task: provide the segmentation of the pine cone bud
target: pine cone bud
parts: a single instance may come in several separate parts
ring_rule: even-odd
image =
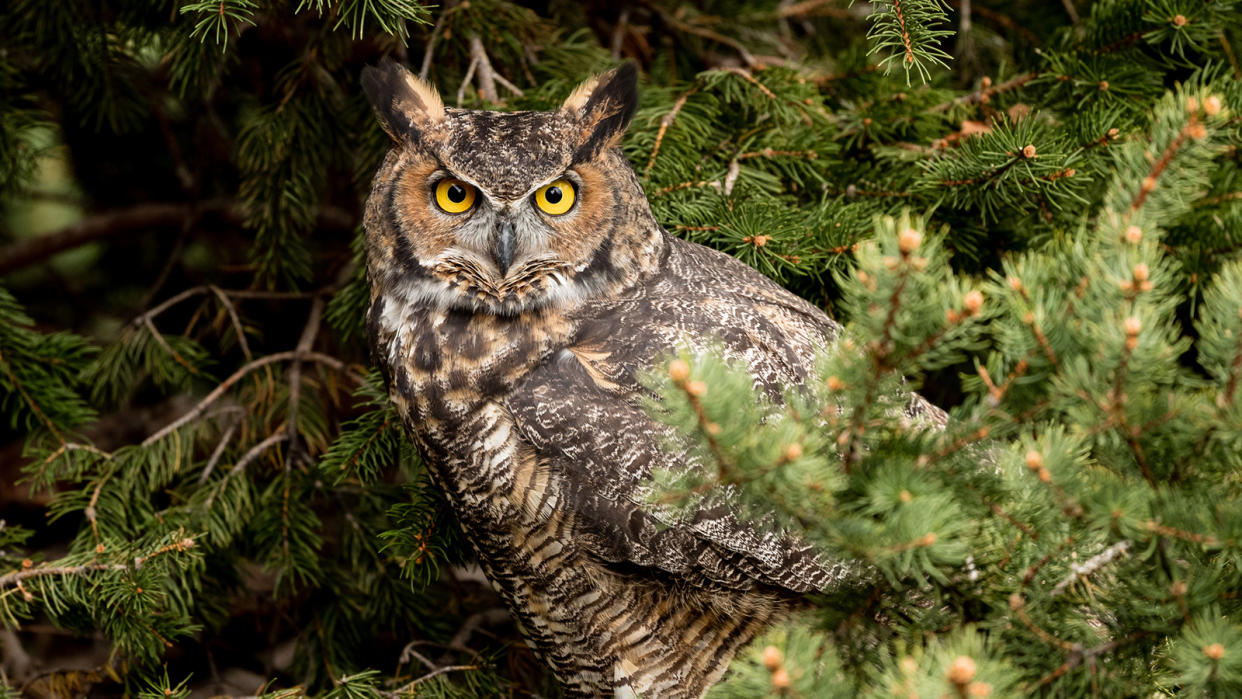
[[[968,656],[959,656],[953,660],[948,670],[947,675],[948,680],[954,684],[960,686],[968,684],[974,677],[977,671],[977,666],[975,661]]]
[[[838,391],[845,389],[846,385],[839,377],[832,375],[827,378],[826,385],[829,390]]]
[[[774,688],[783,690],[789,688],[791,681],[789,674],[783,667],[773,672],[771,678],[771,682]]]
[[[702,397],[707,391],[707,384],[702,381],[692,381],[687,383],[685,389],[688,394],[695,397]]]
[[[1044,460],[1041,453],[1035,450],[1029,450],[1025,456],[1025,463],[1028,469],[1032,470],[1036,470],[1043,467],[1044,463]]]
[[[762,662],[765,668],[772,672],[777,670],[783,665],[783,655],[781,651],[774,646],[770,645],[765,647],[762,653]]]
[[[977,313],[981,310],[983,303],[983,296],[981,292],[977,290],[972,290],[965,295],[963,302],[964,307],[969,315],[973,315]]]
[[[907,229],[899,235],[899,250],[904,254],[909,254],[916,250],[921,245],[922,235],[919,231],[912,229]]]
[[[1140,282],[1147,281],[1149,277],[1149,267],[1144,263],[1137,263],[1133,269],[1133,275],[1134,279]]]
[[[1188,22],[1187,18],[1181,14],[1176,14],[1172,19],[1172,24],[1177,27],[1184,27]]]
[[[671,380],[676,384],[681,384],[687,381],[690,373],[690,369],[687,363],[682,360],[678,359],[670,362],[668,369],[668,374]]]
[[[1008,285],[1014,292],[1021,292],[1023,288],[1023,283],[1017,276],[1011,276],[1007,278]]]
[[[800,458],[803,454],[803,448],[801,444],[795,442],[788,445],[785,449],[783,454],[785,461],[794,461]]]
[[[1225,654],[1225,649],[1221,643],[1213,643],[1203,647],[1202,650],[1203,654],[1213,661],[1218,661],[1222,659]]]
[[[1131,225],[1125,230],[1124,237],[1126,242],[1136,245],[1141,242],[1143,235],[1141,228],[1135,225]]]
[[[1222,105],[1220,98],[1214,95],[1211,95],[1204,100],[1204,112],[1209,116],[1216,116],[1221,111]]]
[[[989,697],[992,693],[992,688],[990,684],[982,682],[972,682],[967,688],[967,692],[970,697]]]
[[[1142,323],[1140,319],[1134,315],[1125,320],[1124,327],[1126,335],[1132,337],[1136,336],[1142,331]]]
[[[1023,157],[1028,159],[1036,157],[1037,153],[1036,148],[1033,144],[1029,144],[1022,148],[1022,153]]]

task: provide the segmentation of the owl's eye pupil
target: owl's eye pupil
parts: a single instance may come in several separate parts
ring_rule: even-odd
[[[551,204],[559,204],[563,197],[561,187],[553,186],[546,189],[544,195],[547,202]]]
[[[463,202],[466,199],[467,195],[465,188],[457,184],[453,184],[448,187],[445,193],[447,197],[451,202],[459,204]]]

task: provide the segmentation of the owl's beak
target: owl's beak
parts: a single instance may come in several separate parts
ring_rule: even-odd
[[[513,260],[516,242],[513,222],[505,220],[501,223],[492,246],[492,256],[502,276],[506,274]]]

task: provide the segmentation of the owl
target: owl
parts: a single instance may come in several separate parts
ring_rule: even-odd
[[[839,333],[824,313],[728,255],[672,237],[659,225],[619,144],[638,103],[636,69],[628,64],[579,85],[556,111],[507,113],[445,108],[435,90],[392,61],[364,71],[361,81],[393,146],[376,175],[365,211],[367,272],[372,294],[367,323],[372,351],[387,380],[391,399],[478,556],[479,562],[535,654],[549,666],[569,697],[699,698],[726,670],[732,655],[809,592],[829,590],[851,580],[857,571],[848,563],[826,561],[797,537],[739,519],[725,498],[690,515],[663,510],[649,494],[652,470],[700,466],[667,450],[667,430],[644,412],[641,375],[683,348],[715,348],[747,366],[757,385],[776,398],[811,374],[813,357]]]

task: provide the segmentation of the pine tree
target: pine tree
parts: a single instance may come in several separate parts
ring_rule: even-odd
[[[192,690],[272,696],[489,696],[556,692],[470,568],[470,555],[369,366],[362,328],[361,202],[387,145],[357,82],[362,67],[390,55],[438,85],[450,106],[550,110],[580,79],[627,59],[643,67],[643,105],[623,143],[658,218],[671,233],[734,254],[844,321],[845,334],[781,406],[754,392],[747,376],[715,355],[682,356],[650,369],[651,409],[718,467],[713,474],[660,473],[664,498],[693,504],[728,487],[757,522],[798,530],[829,554],[865,562],[870,583],[820,598],[751,647],[712,696],[1234,695],[1242,692],[1242,228],[1240,16],[1233,0],[959,1],[647,2],[631,6],[466,0],[434,7],[403,0],[13,2],[0,10],[0,409],[6,506],[0,526],[0,668],[6,694],[188,696]],[[947,423],[907,415],[912,390],[949,409]]]

